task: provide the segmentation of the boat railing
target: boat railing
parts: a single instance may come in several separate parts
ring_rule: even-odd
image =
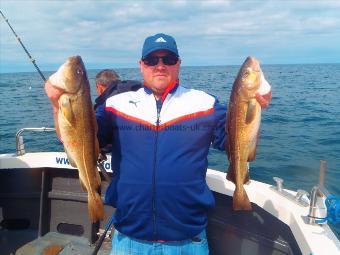
[[[277,184],[269,187],[281,196],[286,198],[302,207],[309,207],[309,212],[307,216],[303,216],[307,224],[316,225],[320,225],[325,224],[329,221],[333,222],[340,222],[340,216],[339,214],[340,210],[340,202],[338,197],[331,195],[329,191],[325,188],[324,184],[325,180],[325,169],[326,161],[322,160],[320,162],[320,171],[319,184],[313,187],[310,193],[304,190],[298,189],[295,195],[287,191],[283,187],[283,179],[276,177],[272,177]]]
[[[326,163],[323,159],[320,162],[320,171],[319,184],[313,187],[310,194],[310,200],[309,213],[307,217],[307,223],[312,225],[319,224],[323,224],[327,223],[327,216],[328,214],[326,205],[325,200],[330,196],[330,192],[326,189],[324,185],[325,177],[325,167]]]
[[[16,153],[19,157],[20,156],[25,154],[25,149],[24,142],[23,138],[22,133],[27,131],[34,132],[55,132],[55,128],[43,127],[39,128],[23,128],[19,130],[16,134]]]
[[[308,207],[309,205],[309,200],[307,196],[310,194],[306,191],[301,189],[298,189],[296,194],[295,196],[285,190],[284,191],[283,184],[283,179],[282,179],[278,177],[273,177],[273,180],[276,182],[276,186],[270,186],[270,190],[271,189],[279,194],[279,195],[284,197],[295,203],[300,206],[304,207]]]

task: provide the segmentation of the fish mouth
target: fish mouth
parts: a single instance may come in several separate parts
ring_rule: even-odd
[[[66,65],[75,64],[83,64],[83,62],[80,56],[71,56],[73,57],[69,57],[66,61],[65,63]]]
[[[249,67],[253,67],[254,70],[260,71],[260,64],[258,60],[255,58],[250,56],[248,57],[247,58],[245,62],[246,62],[250,63],[248,65]]]

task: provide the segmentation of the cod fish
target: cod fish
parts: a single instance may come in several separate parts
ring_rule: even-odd
[[[96,164],[99,153],[99,147],[97,137],[97,125],[90,95],[90,87],[84,64],[80,56],[75,56],[67,59],[67,61],[59,68],[57,72],[50,76],[49,81],[52,85],[63,90],[64,92],[59,99],[58,124],[61,138],[71,166],[78,168],[79,172],[79,177],[81,185],[88,195],[88,209],[90,221],[95,222],[104,218],[104,207],[100,196],[98,192],[100,186],[101,180]]]
[[[260,124],[261,120],[261,107],[255,98],[255,94],[258,92],[262,95],[271,91],[269,84],[265,82],[261,82],[264,78],[258,61],[252,57],[248,57],[242,65],[236,78],[233,84],[227,115],[226,130],[228,141],[225,148],[228,155],[229,165],[227,179],[231,181],[235,184],[235,190],[233,196],[233,210],[252,210],[252,207],[243,185],[249,181],[248,162],[255,160],[257,142],[258,142]]]

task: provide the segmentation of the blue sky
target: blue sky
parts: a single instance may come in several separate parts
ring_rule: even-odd
[[[314,0],[281,0],[235,0],[215,1],[211,0],[201,1],[197,0],[177,1],[73,1],[37,1],[0,0],[0,8],[42,70],[54,70],[71,55],[81,55],[88,69],[138,67],[142,44],[146,36],[161,32],[171,34],[176,38],[183,65],[189,66],[198,65],[239,65],[249,55],[255,56],[264,64],[311,63],[340,63],[340,0]],[[7,25],[1,17],[0,28],[0,72],[36,71]]]

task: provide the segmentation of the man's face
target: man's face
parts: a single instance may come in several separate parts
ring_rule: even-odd
[[[168,65],[164,64],[162,59],[160,59],[156,65],[152,66],[147,65],[143,60],[139,61],[140,65],[141,73],[146,84],[153,92],[157,96],[161,96],[169,84],[176,81],[178,78],[181,61],[179,58],[178,61],[175,65]],[[169,55],[169,51],[165,50],[159,50],[150,54],[150,56],[162,57]]]

